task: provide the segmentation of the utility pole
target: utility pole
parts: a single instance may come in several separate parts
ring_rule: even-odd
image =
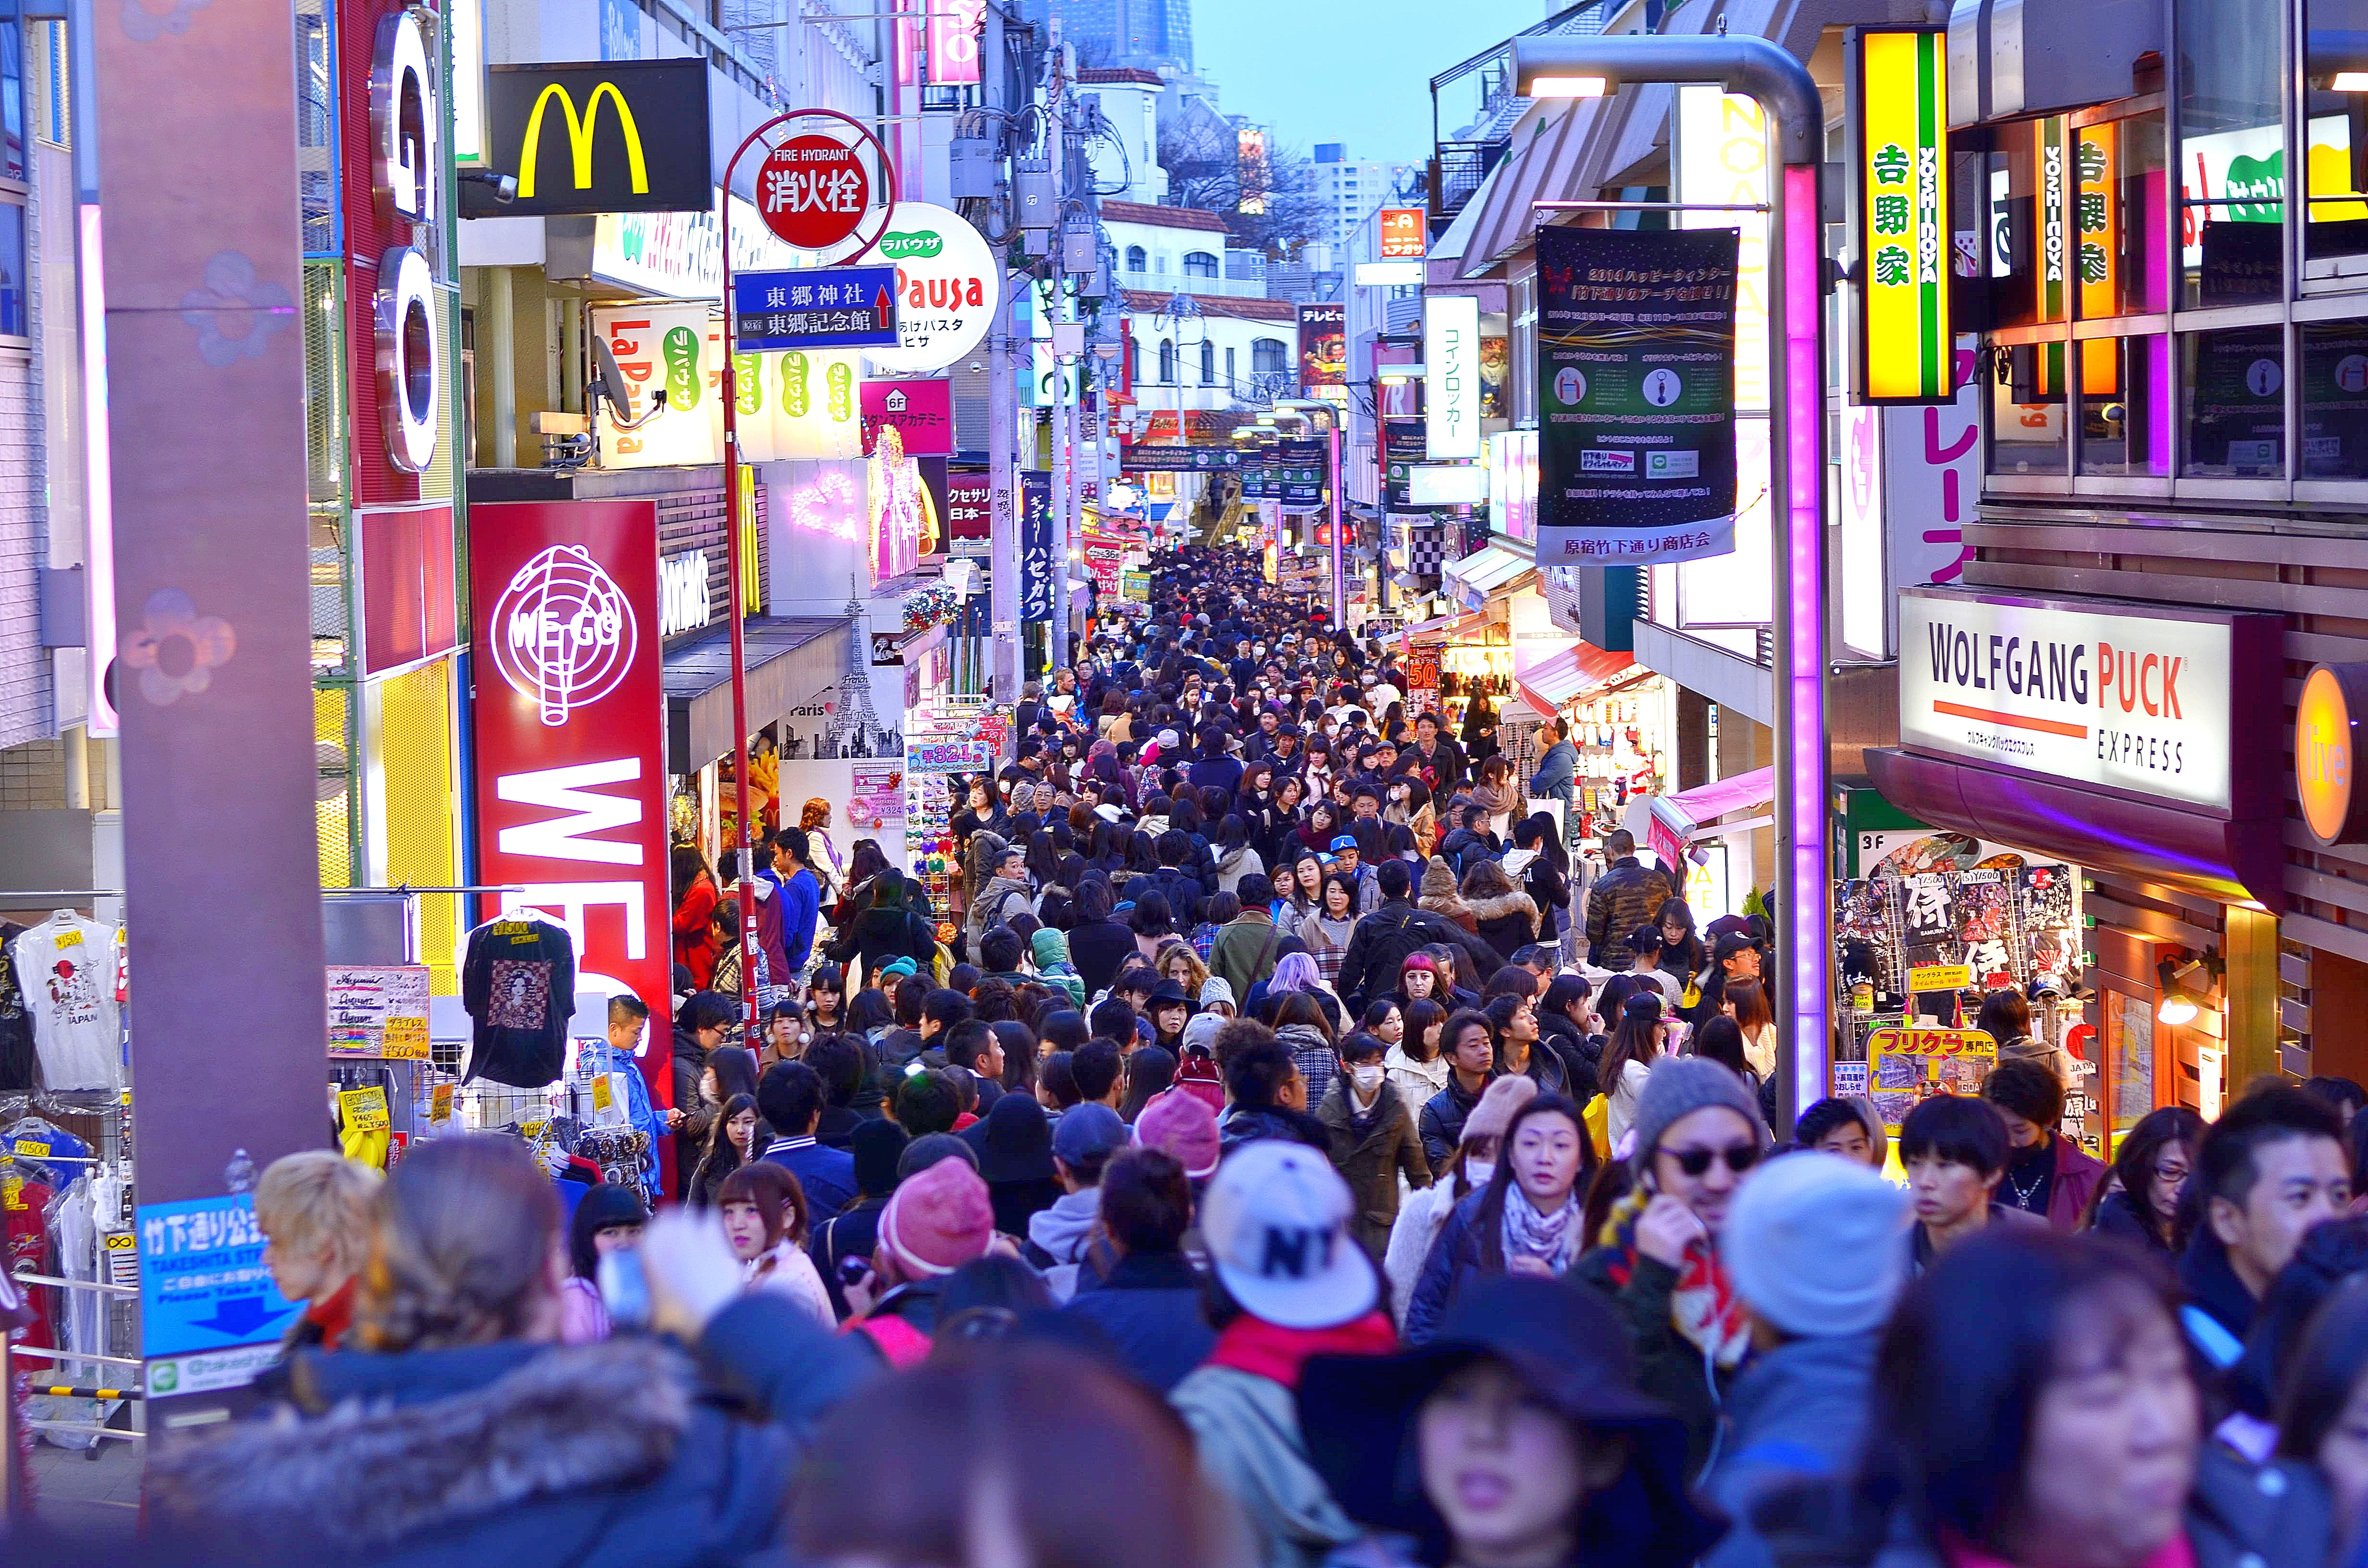
[[[1019,697],[1019,537],[1013,446],[1016,429],[1013,352],[1014,326],[1026,278],[1005,271],[1001,301],[987,337],[989,489],[991,508],[990,594],[991,698],[998,705],[1014,705]],[[988,93],[1002,97],[1009,77],[1004,16],[998,4],[985,6],[985,68],[982,74]],[[1013,106],[996,105],[1008,112]]]

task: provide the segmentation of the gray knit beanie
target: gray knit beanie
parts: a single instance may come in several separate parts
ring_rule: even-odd
[[[1909,1213],[1907,1195],[1868,1167],[1829,1153],[1804,1151],[1787,1154],[1752,1173],[1740,1187],[1720,1234],[1720,1249],[1737,1294],[1755,1312],[1782,1333],[1798,1337],[1827,1337],[1869,1333],[1886,1320],[1906,1278],[1909,1250],[1904,1242]]]
[[[1735,1109],[1753,1130],[1764,1150],[1769,1137],[1756,1096],[1739,1076],[1724,1065],[1702,1056],[1665,1057],[1654,1062],[1637,1099],[1630,1128],[1634,1139],[1632,1165],[1639,1174],[1648,1167],[1653,1153],[1668,1126],[1683,1117],[1706,1107],[1721,1106]]]

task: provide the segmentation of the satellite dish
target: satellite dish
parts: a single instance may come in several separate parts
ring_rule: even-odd
[[[607,339],[596,334],[593,337],[593,350],[597,379],[591,390],[607,398],[613,405],[615,422],[629,427],[636,423],[632,385],[622,372]]]

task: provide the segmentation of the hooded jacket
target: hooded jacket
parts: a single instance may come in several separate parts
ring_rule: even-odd
[[[1476,922],[1477,935],[1491,945],[1508,964],[1514,953],[1538,941],[1538,907],[1528,892],[1515,889],[1489,897],[1467,897],[1466,903]]]
[[[779,1534],[782,1483],[812,1424],[869,1376],[868,1359],[773,1291],[740,1296],[712,1320],[691,1357],[642,1337],[569,1347],[517,1342],[394,1355],[299,1353],[276,1385],[288,1400],[269,1419],[242,1423],[150,1457],[146,1479],[152,1527],[217,1548],[223,1560],[363,1562],[413,1565],[499,1562],[507,1568],[657,1568],[739,1560],[771,1544]]]
[[[1418,907],[1440,915],[1476,937],[1478,933],[1476,917],[1474,911],[1458,892],[1454,874],[1442,857],[1434,857],[1420,877]]]
[[[1134,1253],[1120,1259],[1103,1279],[1085,1276],[1064,1311],[1068,1316],[1091,1323],[1110,1341],[1124,1369],[1163,1397],[1207,1357],[1216,1338],[1201,1315],[1202,1283],[1190,1264],[1179,1254]]]
[[[861,979],[867,983],[879,968],[908,956],[925,971],[935,962],[936,937],[928,920],[900,903],[893,906],[876,905],[860,912],[825,953],[829,961],[842,964],[860,959]]]
[[[1251,1371],[1214,1363],[1201,1367],[1176,1385],[1169,1399],[1193,1434],[1204,1473],[1239,1505],[1264,1568],[1316,1568],[1331,1551],[1356,1540],[1362,1531],[1340,1508],[1308,1460],[1298,1421],[1293,1386]],[[1290,1334],[1261,1324],[1269,1334]]]
[[[1028,1221],[1029,1261],[1042,1273],[1055,1301],[1066,1302],[1077,1290],[1081,1269],[1099,1216],[1100,1193],[1099,1186],[1064,1194],[1050,1207],[1030,1215]]]
[[[1009,878],[997,874],[987,881],[971,904],[963,927],[970,952],[975,958],[980,939],[989,928],[1007,923],[1011,915],[1028,911],[1033,899],[1026,880]]]

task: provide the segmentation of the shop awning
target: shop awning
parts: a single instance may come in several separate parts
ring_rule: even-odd
[[[2284,909],[2283,814],[2229,820],[2169,802],[2157,803],[1890,748],[1870,748],[1863,754],[1868,773],[1883,798],[1921,822],[2079,865],[2124,871],[2224,902],[2252,901],[2276,915]]]
[[[847,617],[804,618],[762,617],[747,619],[744,629],[746,666],[746,710],[751,731],[781,719],[805,744],[807,756],[828,720],[819,712],[849,666],[849,639],[858,634]],[[666,650],[661,683],[666,700],[668,771],[677,774],[693,773],[734,750],[729,626],[721,623]],[[817,712],[791,714],[792,709],[815,709]]]
[[[1694,823],[1704,824],[1740,810],[1767,803],[1774,799],[1774,771],[1772,767],[1756,769],[1669,796],[1669,802],[1683,812]]]
[[[1492,541],[1477,551],[1443,565],[1442,576],[1471,609],[1478,609],[1491,595],[1509,587],[1521,574],[1536,569],[1531,549]]]
[[[1410,625],[1405,630],[1404,636],[1409,644],[1442,644],[1457,641],[1468,634],[1476,632],[1486,624],[1486,616],[1476,613],[1463,613],[1441,617]]]
[[[1525,670],[1516,670],[1516,687],[1522,699],[1543,717],[1554,718],[1565,706],[1592,688],[1619,678],[1636,667],[1631,653],[1606,651],[1581,642]]]

